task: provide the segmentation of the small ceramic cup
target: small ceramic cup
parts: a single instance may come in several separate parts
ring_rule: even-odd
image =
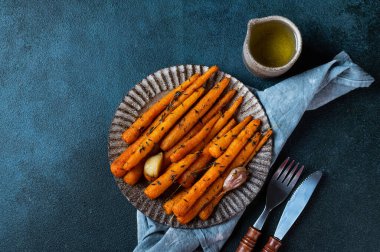
[[[302,38],[300,32],[294,23],[288,19],[284,17],[280,16],[269,16],[264,18],[252,19],[248,22],[247,32],[243,47],[243,59],[244,63],[249,71],[255,75],[259,77],[266,78],[279,76],[287,71],[292,67],[299,57],[301,53],[302,47]],[[289,27],[293,31],[295,38],[295,52],[293,56],[290,61],[286,64],[282,66],[278,67],[268,67],[261,64],[255,60],[250,51],[249,48],[252,30],[255,29],[255,26],[269,21],[277,21],[281,22]]]

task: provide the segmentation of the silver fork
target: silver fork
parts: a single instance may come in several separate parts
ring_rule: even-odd
[[[266,204],[263,211],[255,223],[250,227],[245,235],[240,242],[236,252],[252,251],[258,239],[261,234],[261,230],[268,216],[271,211],[285,200],[292,190],[297,182],[302,173],[304,166],[302,165],[298,170],[299,162],[293,168],[294,162],[296,161],[292,160],[289,165],[285,168],[290,159],[289,156],[280,166],[275,173],[271,179],[268,186],[266,197]]]

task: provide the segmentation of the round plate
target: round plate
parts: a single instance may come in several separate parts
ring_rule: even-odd
[[[228,220],[235,215],[243,210],[256,196],[262,187],[269,171],[272,157],[272,149],[273,143],[271,138],[248,166],[251,173],[248,181],[241,187],[227,194],[218,205],[211,217],[205,221],[195,219],[187,225],[182,225],[177,222],[175,217],[167,215],[163,210],[162,205],[170,195],[166,194],[155,200],[151,200],[146,197],[143,191],[148,184],[143,178],[139,183],[134,186],[130,186],[124,182],[119,178],[115,178],[117,184],[121,191],[125,196],[137,209],[150,218],[160,223],[174,227],[185,228],[203,228],[218,224]],[[208,70],[208,66],[192,65],[180,65],[162,69],[148,76],[135,86],[124,98],[117,110],[113,119],[109,133],[109,137],[108,154],[110,163],[126,149],[127,145],[121,138],[121,135],[136,119],[139,115],[161,96],[164,92],[172,89],[180,84],[195,73],[203,73]],[[229,89],[237,89],[237,94],[235,99],[239,96],[244,96],[244,101],[236,116],[239,121],[249,115],[262,120],[261,132],[270,128],[269,121],[263,108],[254,94],[250,92],[246,86],[235,78],[223,72],[219,71],[208,81],[210,85],[219,82],[222,78],[226,76],[231,78]]]

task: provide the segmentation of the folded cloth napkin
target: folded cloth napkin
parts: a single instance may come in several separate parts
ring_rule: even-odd
[[[259,91],[253,90],[256,94],[264,107],[268,116],[274,132],[274,157],[272,162],[274,162],[286,141],[300,120],[306,110],[313,110],[358,87],[368,87],[375,80],[357,65],[352,62],[350,58],[345,52],[341,52],[331,61],[323,65],[298,75],[285,80],[263,91]],[[137,211],[137,220],[138,244],[134,251],[138,252],[142,251],[146,252],[155,251],[194,251],[200,249],[204,251],[219,251],[227,240],[241,216],[242,212],[228,221],[218,225],[202,229],[184,229],[172,228],[155,222],[144,216],[141,212]]]

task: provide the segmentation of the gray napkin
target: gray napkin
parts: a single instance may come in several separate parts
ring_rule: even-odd
[[[357,65],[352,62],[350,58],[345,52],[341,52],[331,61],[323,65],[283,81],[263,91],[259,91],[253,90],[256,94],[264,107],[268,116],[274,132],[274,157],[272,162],[274,162],[286,141],[300,120],[305,111],[316,109],[344,94],[359,87],[368,87],[375,80]],[[224,223],[204,229],[182,229],[172,228],[155,222],[144,216],[141,212],[137,211],[137,220],[138,244],[134,251],[136,252],[165,251],[193,251],[200,247],[205,251],[219,251],[231,234],[242,213],[241,213]]]

